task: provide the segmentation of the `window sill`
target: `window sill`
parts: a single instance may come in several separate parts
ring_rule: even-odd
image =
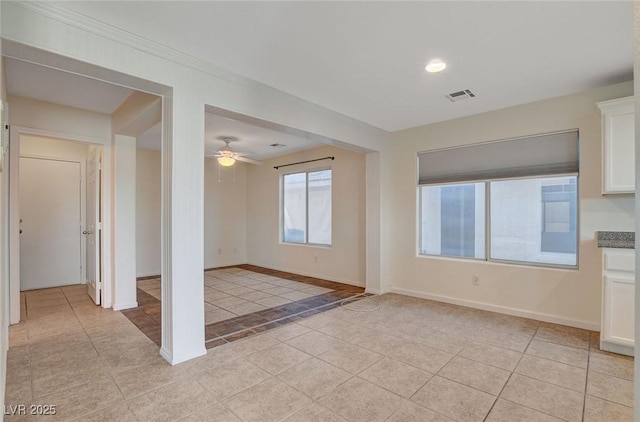
[[[313,244],[311,243],[302,243],[288,242],[280,241],[279,244],[281,245],[292,246],[296,246],[312,248],[325,249],[331,249],[332,245]]]
[[[446,256],[430,255],[416,254],[416,258],[422,259],[450,261],[462,263],[499,266],[512,267],[521,267],[542,270],[569,271],[571,272],[579,270],[579,266],[565,266],[549,264],[541,264],[513,261],[491,260],[475,258],[469,258]]]

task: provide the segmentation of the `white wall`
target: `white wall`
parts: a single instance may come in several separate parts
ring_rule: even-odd
[[[14,96],[8,96],[10,107],[10,121],[11,125],[44,130],[51,132],[68,134],[85,137],[89,140],[100,139],[106,142],[111,138],[111,119],[109,115],[71,107]]]
[[[161,152],[143,149],[136,149],[136,277],[160,275],[161,269],[161,161]]]
[[[246,233],[247,187],[246,177],[248,164],[238,162],[231,168],[219,168],[215,159],[205,159],[204,202],[204,268],[210,268],[243,264],[247,262],[246,251]],[[161,189],[161,155],[159,151],[138,149],[136,164],[137,169],[136,194],[136,255],[137,277],[159,275],[161,271],[160,223]]]
[[[210,268],[248,263],[360,285],[365,284],[365,238],[364,229],[365,209],[364,178],[365,155],[333,147],[321,148],[268,160],[261,166],[237,163],[234,168],[220,168],[214,159],[205,159],[204,202],[204,268]],[[331,166],[333,170],[333,243],[332,248],[281,244],[279,240],[279,176],[284,172],[326,167]],[[160,204],[160,152],[138,149],[137,170],[137,276],[160,274],[159,216]],[[321,157],[335,155],[336,160],[274,170],[273,165]]]
[[[113,221],[112,242],[113,300],[113,310],[121,310],[137,307],[136,274],[136,243],[135,238],[136,226],[136,141],[134,137],[115,134],[113,140],[113,192],[112,209]]]
[[[20,139],[20,156],[32,156],[52,158],[71,159],[77,161],[86,161],[89,147],[87,144],[53,138],[43,137],[39,136],[23,135]]]
[[[255,265],[357,285],[365,286],[365,255],[366,251],[365,218],[365,155],[339,148],[327,146],[264,161],[264,166],[249,166],[247,181],[247,252],[248,262]],[[280,242],[280,178],[282,174],[332,167],[332,215],[333,227],[331,247],[286,244]],[[336,156],[334,161],[329,160],[281,168],[277,171],[272,166],[320,158],[327,156]]]
[[[254,167],[254,165],[237,162],[230,168],[219,168],[217,161],[209,158],[205,160],[204,201],[204,268],[212,268],[247,263],[247,168]]]
[[[633,84],[629,82],[580,93],[439,123],[394,133],[394,156],[391,161],[390,183],[394,188],[388,198],[395,229],[389,232],[390,238],[389,257],[393,291],[530,316],[572,325],[598,329],[600,322],[601,274],[601,252],[597,247],[594,231],[603,230],[634,231],[634,196],[601,196],[601,124],[596,102],[626,96],[633,94]],[[421,151],[562,130],[578,128],[580,135],[580,160],[579,197],[580,217],[579,270],[555,269],[464,260],[417,256],[417,223],[416,154]],[[472,286],[472,275],[479,276],[480,286]]]

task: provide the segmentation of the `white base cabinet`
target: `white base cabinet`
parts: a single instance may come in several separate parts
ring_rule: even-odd
[[[635,192],[635,141],[634,96],[597,103],[602,115],[602,150],[603,194],[612,194],[631,193]]]
[[[632,356],[634,351],[634,325],[635,291],[635,251],[631,249],[604,249],[603,274],[603,291],[602,316],[600,340],[600,348],[604,350]]]

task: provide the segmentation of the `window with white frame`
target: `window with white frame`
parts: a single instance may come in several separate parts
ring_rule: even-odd
[[[421,254],[541,265],[577,267],[578,221],[578,131],[569,131],[422,153],[418,155],[420,209],[419,213],[420,241],[419,250]]]
[[[326,245],[331,245],[332,226],[331,221],[332,195],[332,169],[326,169],[282,175],[282,240],[287,243],[292,243]]]

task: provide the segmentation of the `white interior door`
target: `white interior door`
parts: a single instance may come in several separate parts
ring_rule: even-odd
[[[21,290],[27,290],[83,283],[81,255],[81,164],[76,162],[48,159],[21,157],[19,182],[21,230],[20,241],[20,274]]]
[[[86,237],[86,273],[88,294],[96,304],[101,304],[100,261],[100,237],[101,233],[100,226],[100,178],[101,174],[100,167],[100,149],[96,147],[90,151],[87,163],[87,196],[86,217],[87,225],[83,233]]]

